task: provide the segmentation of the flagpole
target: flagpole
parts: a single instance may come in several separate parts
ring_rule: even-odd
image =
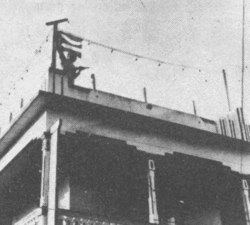
[[[58,24],[64,22],[69,22],[67,18],[63,19],[49,22],[46,23],[47,26],[51,26],[52,24],[53,28],[53,35],[52,50],[52,57],[51,68],[56,68],[56,34],[58,30]]]

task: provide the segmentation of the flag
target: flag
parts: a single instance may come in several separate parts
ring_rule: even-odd
[[[73,51],[77,56],[77,57],[81,58],[81,53],[82,45],[81,43],[83,39],[69,33],[68,33],[62,31],[58,31],[57,34],[57,46],[58,50],[59,48],[63,50],[64,51]]]

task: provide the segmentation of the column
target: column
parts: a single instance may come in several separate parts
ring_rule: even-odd
[[[42,146],[42,166],[41,183],[40,206],[42,210],[42,220],[41,224],[44,225],[46,225],[46,219],[48,202],[48,198],[49,182],[49,166],[50,160],[49,162],[50,156],[50,134],[49,132],[45,132],[42,138],[43,139]]]
[[[155,164],[153,160],[149,160],[148,163],[149,163],[148,180],[149,196],[148,200],[149,206],[149,223],[155,224],[159,224],[159,220],[157,206],[156,196],[155,187]]]
[[[48,200],[48,205],[47,224],[50,225],[56,225],[56,221],[57,199],[57,169],[58,153],[58,149],[60,130],[62,122],[63,121],[59,120],[51,127],[50,131],[51,135],[50,142],[50,157],[49,162],[50,166],[49,171],[49,179]]]

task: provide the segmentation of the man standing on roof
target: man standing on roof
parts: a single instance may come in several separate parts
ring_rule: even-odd
[[[73,84],[73,81],[80,75],[81,71],[90,68],[88,67],[83,67],[81,66],[77,67],[73,64],[76,62],[77,58],[81,58],[81,53],[77,50],[83,48],[81,47],[83,46],[78,43],[82,41],[82,39],[76,37],[70,34],[59,31],[57,34],[57,50],[59,54],[59,56],[61,60],[61,64],[63,68],[63,71],[68,75],[70,84]],[[73,44],[72,41],[76,43],[78,44],[74,44]],[[66,51],[66,56],[65,54]]]

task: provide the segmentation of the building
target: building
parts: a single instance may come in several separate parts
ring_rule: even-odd
[[[219,123],[197,116],[122,97],[92,89],[83,88],[73,84],[67,73],[50,67],[45,90],[39,92],[34,98],[10,124],[9,128],[2,135],[0,141],[0,224],[29,225],[53,225],[136,224],[196,225],[200,224],[213,225],[237,225],[250,224],[249,209],[248,186],[250,167],[249,138],[249,127],[244,123],[242,115],[238,109],[239,122],[237,127],[233,120],[221,119]]]

